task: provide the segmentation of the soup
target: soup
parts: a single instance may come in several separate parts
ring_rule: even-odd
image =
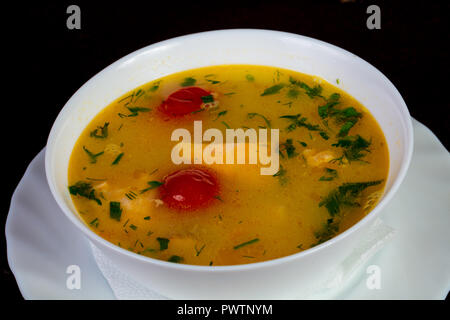
[[[269,260],[297,253],[329,240],[358,222],[375,206],[383,191],[388,172],[389,155],[384,135],[375,119],[358,101],[335,86],[320,78],[274,67],[246,65],[225,65],[200,68],[173,74],[146,84],[118,98],[94,118],[84,130],[73,149],[68,169],[69,189],[75,206],[84,222],[97,234],[120,247],[142,255],[171,262],[210,266],[243,264]],[[200,154],[196,153],[193,140],[181,142],[173,139],[174,130],[182,129],[194,138],[198,122],[204,131],[214,129],[225,137],[233,128],[256,132],[261,142],[263,129],[272,138],[277,129],[277,149],[270,148],[275,144],[268,140],[268,155],[278,158],[276,172],[261,174],[265,164],[250,162],[250,150],[262,151],[262,143],[253,148],[249,140],[244,143],[245,161],[238,163],[219,162],[196,161],[194,157],[204,157],[209,142],[201,141]],[[177,146],[186,146],[182,153],[192,163],[177,163],[172,158]],[[237,159],[237,147],[222,150],[234,150]],[[224,146],[231,141],[219,142]]]

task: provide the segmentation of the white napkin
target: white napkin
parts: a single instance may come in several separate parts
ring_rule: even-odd
[[[116,298],[120,300],[165,300],[167,298],[144,286],[130,276],[123,272],[108,258],[95,246],[90,242],[94,257],[100,270],[108,282]]]
[[[356,274],[358,270],[368,262],[370,258],[390,241],[395,234],[395,230],[391,227],[383,222],[379,217],[372,224],[359,242],[357,247],[354,248],[349,256],[344,259],[325,279],[324,283],[312,294],[310,298],[315,299],[321,299],[329,295],[329,291],[337,292]]]
[[[379,250],[391,239],[394,234],[394,229],[384,223],[381,219],[377,218],[372,224],[363,238],[349,256],[342,261],[325,279],[324,283],[312,294],[310,298],[326,298],[328,293],[332,290],[337,290],[350,280],[357,270],[362,266]],[[145,287],[135,280],[130,276],[123,272],[96,247],[91,243],[93,255],[101,271],[111,287],[117,299],[122,300],[159,300],[168,299],[149,288]],[[294,292],[291,296],[295,296]]]

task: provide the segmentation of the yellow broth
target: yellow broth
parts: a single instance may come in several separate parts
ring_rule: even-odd
[[[74,204],[85,223],[100,236],[121,247],[139,254],[162,260],[198,265],[235,265],[269,260],[297,253],[325,241],[352,226],[367,214],[381,196],[388,173],[388,148],[380,127],[368,110],[348,94],[320,78],[288,70],[265,66],[230,65],[200,68],[171,75],[144,85],[118,98],[95,117],[84,130],[73,149],[68,170],[69,186]],[[260,128],[269,126],[265,119],[269,120],[271,128],[278,128],[280,136],[280,171],[275,175],[260,175],[259,165],[202,164],[216,173],[220,188],[220,196],[210,207],[184,212],[168,208],[160,199],[157,185],[150,191],[148,181],[160,181],[171,172],[196,165],[174,165],[171,160],[171,150],[179,142],[171,140],[172,131],[178,128],[186,128],[193,134],[193,120],[202,120],[203,129],[218,128],[225,134],[225,128]],[[167,119],[158,113],[158,106],[173,92],[183,86],[199,86],[214,93],[215,105],[182,117]],[[344,116],[355,112],[359,115],[347,134],[339,134],[350,118]],[[120,217],[112,218],[110,202],[120,202]],[[370,144],[362,149],[354,146],[360,142]],[[345,140],[352,145],[344,147]],[[358,136],[364,139],[355,142]]]

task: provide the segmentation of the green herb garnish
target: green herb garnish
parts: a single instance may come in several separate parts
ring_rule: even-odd
[[[161,238],[159,237],[156,239],[159,243],[160,247],[160,251],[162,251],[168,249],[168,245],[170,241],[170,240],[166,238]]]
[[[90,225],[95,227],[97,228],[99,224],[98,218],[96,218],[89,223]]]
[[[283,84],[276,84],[264,90],[264,92],[260,95],[263,96],[272,95],[278,93],[281,89],[285,87],[285,85]]]
[[[184,260],[183,257],[178,256],[176,255],[172,255],[168,260],[168,262],[177,263],[179,263],[183,261]]]
[[[181,84],[181,86],[185,87],[187,86],[191,86],[195,85],[196,81],[197,80],[191,77],[186,77],[188,78],[185,78]]]
[[[102,126],[98,126],[94,131],[90,132],[90,137],[99,138],[99,139],[103,139],[107,138],[108,134],[108,128],[109,122],[104,122],[106,123]]]
[[[337,176],[337,170],[329,168],[325,168],[325,175],[319,178],[319,181],[330,181],[334,180]]]
[[[318,241],[312,246],[315,246],[324,242],[334,237],[339,230],[339,222],[335,221],[333,218],[329,218],[321,231],[315,232],[315,234],[314,234]]]
[[[95,191],[90,183],[80,181],[71,186],[69,186],[69,190],[70,194],[75,195],[73,196],[79,195],[79,196],[87,198],[87,199],[96,201],[98,205],[102,205],[102,204],[101,200],[96,197],[95,192]]]
[[[201,98],[203,103],[210,103],[214,102],[214,97],[212,95],[208,95],[206,96],[202,96]]]
[[[196,256],[199,256],[203,249],[205,248],[206,244],[205,244],[199,249],[198,250],[195,244],[194,248],[196,252]]]
[[[368,148],[371,144],[371,142],[366,140],[359,135],[355,136],[349,136],[342,139],[339,139],[337,143],[331,145],[337,147],[341,147],[344,149],[343,156],[339,158],[332,160],[332,162],[338,161],[342,162],[342,158],[345,157],[349,162],[354,161],[363,161],[362,158],[370,151]]]
[[[217,114],[217,117],[212,121],[216,121],[219,117],[226,115],[228,111],[226,110],[222,111]]]
[[[139,112],[148,112],[152,110],[152,109],[144,107],[127,107],[127,109],[132,113],[127,117],[132,117],[137,116]]]
[[[348,121],[344,123],[340,129],[339,134],[338,132],[338,137],[340,137],[347,136],[349,131],[356,123],[356,121]]]
[[[160,81],[157,81],[154,85],[149,88],[148,91],[153,92],[157,91],[159,89]]]
[[[90,163],[94,164],[95,163],[97,162],[97,157],[98,157],[104,154],[104,151],[100,152],[96,154],[95,154],[90,151],[84,146],[83,145],[83,150],[86,152],[90,159]]]
[[[287,183],[287,179],[286,174],[287,170],[284,169],[282,165],[280,165],[279,171],[272,176],[274,177],[278,177],[281,186],[285,185]]]
[[[293,144],[293,140],[291,139],[287,139],[286,142],[280,144],[280,153],[286,152],[286,154],[288,158],[292,158],[298,155],[299,154],[295,152],[295,148]]]
[[[212,84],[217,84],[221,82],[221,81],[216,80],[212,79],[207,79],[210,77],[214,77],[215,75],[213,74],[209,74],[204,76],[205,80],[211,83]]]
[[[329,98],[326,104],[318,107],[318,112],[321,118],[324,119],[329,117],[334,118],[336,123],[342,125],[337,137],[343,137],[347,135],[349,131],[357,122],[362,116],[362,113],[358,112],[354,107],[350,107],[343,109],[337,109],[336,107],[339,103],[340,95],[337,93],[333,93]]]
[[[279,117],[282,119],[286,119],[292,122],[291,123],[286,129],[289,133],[290,132],[294,130],[299,127],[304,127],[312,131],[319,131],[320,129],[319,125],[314,125],[307,122],[307,118],[305,117],[301,117],[301,113],[296,115],[286,115]]]
[[[257,116],[263,119],[265,122],[268,128],[271,128],[271,123],[269,119],[268,119],[264,116],[258,113],[248,113],[248,115],[247,115],[249,119],[253,119],[256,115]]]
[[[249,74],[247,74],[246,77],[247,81],[252,82],[254,82],[255,79],[253,75]]]
[[[220,122],[228,129],[230,129],[230,126],[224,121]]]
[[[340,213],[342,207],[345,206],[355,207],[359,207],[360,205],[357,201],[357,199],[360,195],[366,188],[380,184],[384,180],[379,180],[377,181],[363,182],[349,183],[345,183],[336,189],[331,191],[326,198],[325,198],[319,203],[319,207],[325,206],[332,217],[339,213]]]
[[[122,212],[122,210],[120,206],[120,202],[111,201],[110,204],[110,218],[115,220],[120,221]]]
[[[158,187],[164,184],[164,183],[157,181],[150,181],[146,183],[150,186],[149,187],[140,191],[141,194],[145,192]]]
[[[287,97],[292,99],[296,99],[299,95],[300,93],[297,89],[291,88],[293,89],[289,89],[289,91],[287,93]]]
[[[124,195],[129,199],[132,200],[136,199],[138,195],[132,191],[130,191]]]
[[[329,138],[328,134],[324,131],[320,131],[319,134],[324,140],[328,140]]]
[[[234,250],[236,250],[248,245],[258,242],[260,240],[257,238],[250,240],[246,242],[240,244],[233,247]]]
[[[295,79],[291,77],[290,76],[289,80],[291,84],[299,87],[305,90],[305,93],[312,99],[316,97],[322,97],[321,95],[322,91],[322,87],[319,85],[317,85],[313,87],[312,88],[305,83],[301,81]]]
[[[123,152],[119,154],[111,164],[112,165],[117,165],[120,161],[124,154]]]

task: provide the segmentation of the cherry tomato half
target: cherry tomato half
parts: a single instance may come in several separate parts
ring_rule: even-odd
[[[192,211],[209,205],[219,194],[219,188],[216,178],[206,170],[202,169],[193,168],[191,169],[183,169],[172,173],[165,177],[163,181],[164,184],[159,188],[161,199],[171,208]]]
[[[210,95],[210,92],[198,87],[186,87],[178,90],[169,95],[169,97],[164,101],[160,107],[161,111],[170,116],[176,117],[188,114],[200,110],[203,102],[202,97]]]

